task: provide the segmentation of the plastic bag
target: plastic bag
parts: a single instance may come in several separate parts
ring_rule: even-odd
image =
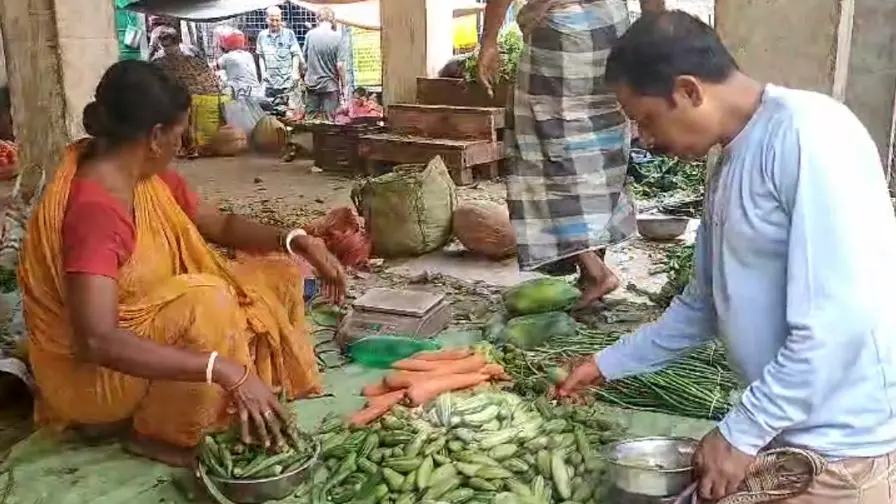
[[[351,207],[341,207],[332,210],[325,216],[314,220],[302,227],[310,235],[322,239],[329,250],[347,268],[356,268],[366,265],[370,257],[371,251],[371,242],[364,225],[364,221]]]
[[[223,104],[225,120],[228,125],[235,127],[243,131],[247,137],[251,135],[258,121],[266,115],[257,100],[247,94],[241,93],[237,93],[235,100]]]

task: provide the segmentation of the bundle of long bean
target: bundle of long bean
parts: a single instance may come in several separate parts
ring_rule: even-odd
[[[729,409],[732,392],[737,389],[738,384],[735,376],[725,361],[724,351],[719,343],[711,343],[701,347],[660,371],[627,378],[593,389],[596,399],[627,408],[698,418],[720,419]],[[623,334],[600,332],[581,327],[575,336],[552,338],[546,346],[531,350],[524,350],[508,346],[503,349],[501,360],[507,372],[514,378],[516,391],[522,395],[541,395],[551,387],[551,381],[547,376],[547,370],[555,365],[569,366],[582,356],[594,354],[614,343]]]

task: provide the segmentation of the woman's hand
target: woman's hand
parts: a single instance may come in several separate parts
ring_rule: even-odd
[[[215,382],[229,392],[234,403],[237,408],[241,426],[241,438],[244,443],[251,444],[253,439],[253,430],[266,450],[273,444],[279,452],[288,448],[287,439],[284,431],[291,424],[288,415],[271,389],[256,375],[241,365],[219,358],[215,367]]]
[[[500,68],[500,60],[499,51],[496,43],[485,43],[480,48],[477,67],[477,76],[480,84],[486,89],[490,96],[494,96],[493,87]]]
[[[347,282],[346,275],[342,265],[329,251],[323,241],[310,236],[299,236],[293,239],[296,246],[292,248],[301,253],[315,269],[321,284],[320,289],[322,294],[328,302],[338,305],[344,304]]]

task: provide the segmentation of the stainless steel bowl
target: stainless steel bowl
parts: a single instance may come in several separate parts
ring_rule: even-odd
[[[686,232],[690,219],[683,217],[673,216],[658,214],[646,214],[644,215],[638,215],[636,221],[639,234],[647,239],[656,240],[672,240],[678,238]]]
[[[319,459],[321,448],[319,440],[306,436],[314,445],[312,456],[306,463],[290,471],[274,477],[251,480],[240,480],[220,478],[206,473],[202,464],[197,464],[197,477],[206,488],[214,500],[221,504],[257,504],[284,499],[292,494],[308,477]]]
[[[679,495],[693,482],[692,468],[692,458],[698,444],[695,439],[678,437],[647,437],[617,442],[607,447],[605,456],[609,464],[609,475],[611,483],[618,489],[632,495],[651,497],[667,497]]]

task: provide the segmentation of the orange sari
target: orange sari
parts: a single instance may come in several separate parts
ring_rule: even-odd
[[[156,342],[204,352],[216,351],[251,367],[267,385],[283,387],[289,399],[320,393],[321,383],[312,343],[305,325],[302,280],[298,268],[286,262],[254,259],[231,263],[212,251],[159,177],[153,177],[139,183],[134,192],[134,210],[137,239],[134,253],[119,275],[119,326]],[[21,253],[19,276],[29,337],[29,355],[39,392],[36,410],[37,422],[61,428],[73,424],[101,424],[132,418],[136,433],[180,446],[195,446],[207,431],[219,429],[228,423],[227,399],[219,386],[202,383],[148,381],[81,361],[75,356],[64,300],[64,273],[61,263],[61,229],[72,178],[76,171],[81,144],[71,146],[31,217]]]

